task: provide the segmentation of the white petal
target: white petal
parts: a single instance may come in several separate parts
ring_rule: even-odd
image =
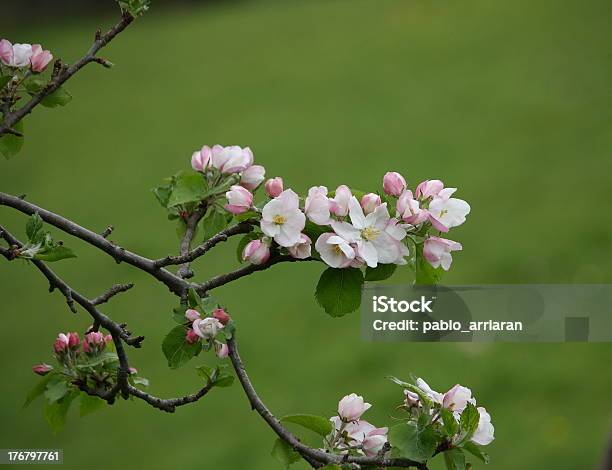
[[[365,215],[364,215],[362,207],[358,201],[355,196],[352,196],[349,202],[349,212],[352,223],[357,229],[362,229],[366,227]]]

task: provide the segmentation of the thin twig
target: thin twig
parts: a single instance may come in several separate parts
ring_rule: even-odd
[[[227,228],[212,237],[197,247],[183,255],[177,256],[169,256],[154,261],[157,267],[162,267],[170,265],[176,265],[191,262],[195,260],[203,255],[218,244],[225,241],[229,238],[235,235],[248,233],[253,230],[253,224],[258,222],[254,219],[250,219]]]
[[[118,284],[114,285],[107,291],[103,294],[91,300],[92,305],[97,305],[102,304],[108,302],[111,298],[120,293],[125,292],[133,287],[134,285],[132,282],[127,284]]]

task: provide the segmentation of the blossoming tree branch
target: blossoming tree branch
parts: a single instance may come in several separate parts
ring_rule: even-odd
[[[178,253],[150,260],[111,241],[112,226],[99,233],[19,197],[0,192],[0,203],[28,216],[23,240],[0,224],[0,253],[7,261],[24,260],[40,271],[49,283],[50,291],[59,290],[74,313],[79,305],[91,318],[91,326],[84,332],[59,333],[52,345],[55,364],[39,363],[32,368],[42,379],[27,396],[26,404],[43,397],[45,418],[55,433],[61,429],[71,405],[78,404],[82,416],[119,399],[134,398],[166,412],[199,401],[214,389],[231,386],[236,376],[252,407],[277,435],[271,454],[287,467],[302,458],[314,468],[427,468],[428,461],[438,454],[452,470],[472,468],[468,460],[489,461],[482,447],[492,443],[494,430],[487,410],[478,405],[470,389],[456,384],[443,394],[434,390],[420,377],[388,378],[401,388],[392,427],[369,423],[363,416],[371,406],[359,394],[349,393],[340,400],[334,417],[301,412],[276,418],[257,394],[238,351],[238,325],[221,300],[211,296],[214,289],[281,263],[314,262],[325,266],[315,290],[316,301],[326,313],[338,318],[359,308],[362,284],[388,279],[400,265],[414,271],[416,283],[435,284],[452,263],[452,253],[462,249],[461,244],[445,237],[451,229],[464,223],[471,207],[438,179],[422,181],[412,192],[401,173],[386,172],[380,190],[368,193],[342,184],[332,191],[323,186],[313,186],[304,196],[287,187],[281,177],[266,179],[266,168],[254,163],[254,154],[247,146],[204,146],[191,156],[191,168],[180,171],[153,190],[156,199],[176,225],[180,238]],[[47,224],[84,241],[113,258],[148,273],[177,297],[177,306],[167,318],[175,323],[160,346],[170,368],[180,368],[192,360],[203,383],[193,394],[164,399],[147,392],[148,382],[129,362],[128,349],[143,346],[145,337],[132,334],[125,323],[117,322],[102,311],[113,297],[131,289],[133,284],[116,284],[92,299],[83,295],[51,269],[48,264],[76,257],[76,253],[46,230]],[[82,60],[67,68],[56,61],[48,82],[30,90],[32,78],[44,72],[53,55],[40,46],[0,41],[2,120],[0,124],[0,150],[6,157],[16,154],[15,139],[23,139],[21,121],[36,105],[58,101],[62,84],[88,62],[109,63],[94,54],[147,8],[142,0],[119,1],[123,13],[120,23],[104,35],[98,33],[93,47]],[[192,263],[234,236],[240,238],[237,253],[239,267],[198,282]],[[32,97],[23,107],[13,108],[25,92]],[[212,366],[199,362],[205,353],[216,356]],[[289,428],[304,430],[294,434]]]

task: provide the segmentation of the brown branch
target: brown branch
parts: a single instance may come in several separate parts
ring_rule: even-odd
[[[172,413],[177,407],[196,402],[206,395],[213,387],[212,383],[208,382],[205,386],[196,393],[176,398],[164,399],[151,395],[129,384],[129,393],[134,396],[143,400],[154,407],[164,411]]]
[[[239,268],[234,271],[219,275],[212,278],[205,282],[194,285],[195,290],[203,297],[209,290],[219,287],[243,277],[259,271],[265,270],[279,263],[286,262],[295,262],[318,261],[317,259],[313,258],[299,259],[286,255],[274,255],[264,264],[259,265],[251,264],[245,265]]]
[[[113,297],[118,294],[126,291],[132,288],[134,285],[132,282],[127,284],[117,284],[112,286],[108,291],[101,295],[91,300],[92,305],[97,305],[105,303],[109,301]]]
[[[154,261],[157,267],[162,267],[170,265],[175,265],[192,262],[203,255],[218,244],[225,241],[232,236],[251,232],[253,229],[253,225],[258,222],[254,219],[249,219],[229,227],[215,235],[197,247],[190,251],[179,256],[169,256]]]
[[[47,84],[40,92],[36,94],[23,106],[15,111],[4,114],[4,122],[0,124],[0,136],[8,132],[21,120],[27,115],[47,97],[54,92],[63,84],[86,65],[92,62],[103,63],[96,56],[97,52],[105,46],[127,27],[131,24],[134,18],[129,12],[125,11],[122,14],[121,20],[103,35],[97,34],[94,43],[83,57],[73,64],[69,66],[62,66],[59,60],[55,62],[51,80]],[[108,66],[107,60],[103,65]]]
[[[174,293],[180,296],[188,289],[190,284],[167,270],[158,268],[152,260],[129,251],[111,242],[101,235],[85,228],[61,216],[14,196],[0,192],[0,205],[11,207],[27,215],[38,213],[43,220],[59,229],[84,241],[105,252],[115,259],[118,263],[123,261],[148,273],[163,283]]]
[[[189,253],[194,236],[197,229],[197,225],[204,215],[207,209],[207,205],[203,203],[203,205],[190,214],[185,221],[186,225],[186,230],[180,244],[180,250],[181,256],[185,256]],[[182,279],[190,279],[194,274],[190,267],[190,260],[182,261],[182,264],[177,273],[178,276]]]
[[[320,467],[329,464],[356,464],[361,466],[384,467],[412,467],[422,470],[428,469],[425,464],[402,458],[386,458],[382,456],[367,457],[363,456],[352,456],[333,454],[318,449],[312,448],[304,444],[289,431],[283,425],[269,410],[259,397],[250,380],[239,354],[235,337],[227,341],[229,349],[229,355],[234,369],[253,410],[257,412],[278,436],[310,463]]]

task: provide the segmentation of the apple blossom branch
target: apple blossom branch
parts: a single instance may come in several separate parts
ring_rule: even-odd
[[[95,35],[95,39],[90,49],[86,52],[84,56],[70,66],[63,64],[59,58],[54,63],[53,70],[50,81],[23,106],[12,113],[7,108],[3,112],[3,122],[0,123],[0,136],[10,133],[16,135],[21,135],[13,127],[26,116],[48,96],[57,90],[63,84],[85,66],[90,63],[94,62],[102,65],[107,68],[113,65],[106,60],[97,56],[98,51],[104,47],[133,22],[134,16],[126,11],[122,11],[122,16],[119,22],[103,34],[98,30]],[[10,103],[6,103],[10,107]]]
[[[318,468],[330,464],[355,464],[361,466],[386,467],[412,467],[422,470],[428,469],[426,464],[403,458],[385,458],[384,455],[369,457],[332,454],[318,449],[312,448],[302,443],[288,430],[282,424],[270,411],[259,397],[249,378],[239,353],[235,338],[228,340],[229,355],[234,369],[253,410],[257,412],[279,437],[288,444],[314,467]]]
[[[195,402],[207,394],[214,385],[209,379],[205,386],[195,393],[176,398],[165,399],[157,397],[141,390],[128,383],[127,378],[130,369],[123,343],[137,348],[141,347],[144,336],[133,337],[125,328],[126,324],[118,324],[97,309],[96,306],[109,300],[115,295],[133,288],[133,284],[118,284],[102,295],[92,300],[88,299],[72,288],[42,261],[33,259],[31,261],[50,283],[50,292],[57,288],[65,297],[71,311],[76,313],[75,302],[85,309],[94,320],[94,326],[90,329],[96,331],[100,326],[109,331],[113,339],[120,364],[117,383],[111,390],[95,390],[82,383],[76,383],[81,390],[91,395],[97,396],[112,404],[120,391],[125,399],[131,395],[141,399],[154,407],[167,412],[174,412],[176,407]],[[22,243],[2,226],[0,226],[0,237],[7,241],[12,248],[1,248],[0,253],[9,261],[17,259],[13,251],[22,247]]]

